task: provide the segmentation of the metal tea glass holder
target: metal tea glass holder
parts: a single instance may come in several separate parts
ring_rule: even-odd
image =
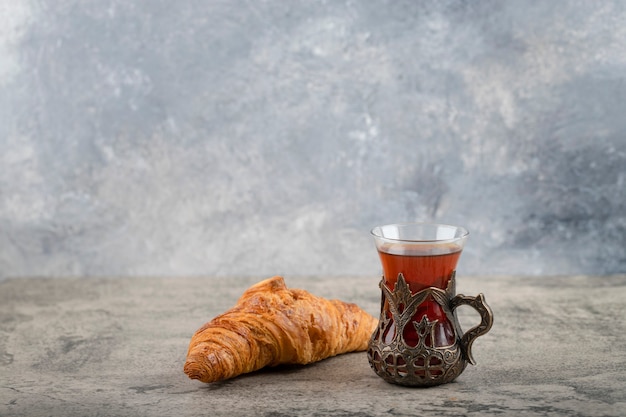
[[[388,309],[382,308],[379,324],[370,341],[368,349],[368,359],[373,370],[382,378],[391,383],[408,386],[431,386],[451,382],[462,373],[468,363],[475,365],[471,350],[472,344],[476,338],[488,332],[493,325],[493,315],[482,294],[475,297],[455,294],[455,273],[453,273],[445,290],[435,287],[430,287],[416,293],[412,294],[402,274],[399,275],[394,289],[389,289],[381,279],[380,285],[383,295],[383,305],[388,304]],[[434,331],[437,321],[430,321],[425,314],[419,321],[414,319],[418,306],[428,299],[434,300],[444,311],[447,319],[452,323],[455,334],[455,342],[451,345],[437,347]],[[455,311],[460,305],[468,305],[477,310],[482,322],[465,333],[462,332]],[[409,331],[416,334],[418,342],[412,347],[405,339],[408,325]],[[396,330],[389,341],[385,336],[387,331],[393,324]]]

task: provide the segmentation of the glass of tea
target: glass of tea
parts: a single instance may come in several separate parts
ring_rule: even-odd
[[[380,322],[371,338],[368,350],[368,359],[374,371],[386,381],[409,386],[432,386],[452,381],[464,370],[468,362],[474,364],[471,352],[471,346],[475,338],[489,331],[493,322],[493,315],[482,294],[472,297],[455,294],[456,267],[469,234],[464,227],[426,223],[410,223],[379,226],[371,230],[382,265],[383,275],[380,285],[382,291]],[[455,311],[459,305],[470,305],[478,311],[482,322],[465,333],[461,331]]]

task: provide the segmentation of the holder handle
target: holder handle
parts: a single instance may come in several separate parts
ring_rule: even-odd
[[[471,346],[476,338],[486,333],[491,329],[493,322],[493,315],[492,311],[485,301],[484,295],[481,293],[475,297],[459,294],[452,298],[450,302],[451,311],[453,311],[459,306],[464,305],[468,305],[474,308],[480,315],[481,319],[481,323],[465,332],[461,338],[461,348],[467,360],[473,365],[476,365],[471,352]]]

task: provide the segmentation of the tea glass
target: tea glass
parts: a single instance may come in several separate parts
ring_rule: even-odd
[[[374,371],[387,382],[408,386],[431,386],[451,382],[462,373],[468,363],[475,364],[471,350],[472,344],[476,338],[488,332],[493,324],[493,315],[482,294],[474,297],[455,294],[456,267],[469,234],[465,228],[456,226],[426,223],[409,223],[378,226],[371,230],[382,265],[383,275],[380,285],[381,291],[381,309],[379,325],[372,335],[368,347],[368,360]],[[467,304],[477,310],[481,318],[481,323],[463,334],[456,313],[456,307]]]

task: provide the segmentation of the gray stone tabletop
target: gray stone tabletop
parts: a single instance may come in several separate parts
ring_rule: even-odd
[[[341,355],[310,365],[268,369],[220,383],[206,384],[188,379],[182,370],[189,340],[194,331],[214,316],[230,308],[248,286],[266,277],[216,278],[133,278],[115,279],[53,278],[10,279],[0,282],[0,416],[196,416],[200,415],[321,416],[447,416],[470,415],[581,416],[625,416],[626,408],[626,275],[603,277],[579,276],[547,277],[494,276],[490,277],[458,277],[457,292],[472,296],[482,291],[494,312],[495,322],[491,332],[477,339],[473,347],[477,366],[469,366],[454,383],[426,389],[407,388],[388,384],[373,373],[364,352]],[[321,296],[355,302],[377,317],[380,300],[377,278],[357,277],[284,277],[288,287],[304,289]],[[478,319],[472,311],[461,308],[459,312],[464,327]]]

